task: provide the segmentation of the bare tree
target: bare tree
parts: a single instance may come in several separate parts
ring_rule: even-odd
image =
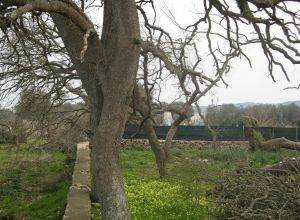
[[[123,182],[120,172],[119,155],[121,139],[126,119],[125,114],[128,102],[128,98],[132,93],[140,48],[136,41],[139,37],[139,27],[136,7],[133,1],[105,1],[104,8],[104,17],[101,41],[94,25],[81,9],[72,1],[53,1],[50,3],[43,1],[1,1],[1,25],[2,31],[1,36],[2,42],[9,45],[8,51],[1,51],[1,59],[5,62],[14,62],[14,66],[7,63],[13,69],[18,71],[19,75],[12,75],[14,71],[3,71],[1,79],[10,77],[10,84],[7,80],[3,86],[6,91],[22,86],[27,82],[35,81],[36,86],[40,81],[40,86],[50,85],[50,90],[62,91],[63,88],[70,79],[74,79],[74,71],[76,70],[75,78],[79,79],[88,96],[91,108],[92,130],[94,134],[93,143],[93,196],[101,202],[103,219],[130,219],[127,200],[123,188]],[[72,66],[68,68],[67,59],[65,64],[62,57],[60,66],[58,62],[51,61],[51,51],[56,49],[51,46],[61,46],[54,42],[53,34],[60,37],[66,49],[66,53],[70,59]],[[45,19],[50,19],[49,15],[39,12],[48,12],[58,29],[53,33],[49,28],[56,29]],[[4,60],[5,57],[9,58],[10,54],[14,56],[15,60]],[[21,74],[28,77],[31,73],[32,78],[25,77],[22,82]],[[44,26],[39,27],[40,22],[44,18]],[[33,21],[36,29],[30,29]],[[32,33],[37,29],[40,33]]]
[[[113,0],[95,1],[83,0],[79,1],[65,0],[1,0],[0,5],[0,45],[2,49],[0,55],[0,87],[3,95],[30,85],[45,89],[58,99],[68,91],[66,85],[75,81],[80,82],[87,97],[90,110],[93,148],[92,153],[93,182],[92,187],[92,196],[101,203],[103,219],[131,219],[124,190],[119,161],[120,143],[126,120],[126,114],[135,83],[140,55],[144,58],[150,56],[162,71],[167,71],[176,77],[187,101],[179,112],[179,116],[173,123],[166,139],[165,149],[169,148],[177,127],[185,118],[187,109],[220,81],[225,82],[223,77],[230,69],[230,60],[240,57],[248,58],[243,50],[246,45],[259,44],[268,61],[269,73],[274,80],[274,68],[278,66],[289,80],[288,75],[281,60],[282,57],[294,64],[299,64],[299,13],[294,5],[298,6],[297,1],[285,0],[238,0],[238,5],[224,0],[205,0],[199,9],[199,19],[187,27],[177,26],[184,36],[177,39],[156,24],[157,5],[154,1]],[[103,20],[100,26],[89,18],[89,10],[103,8]],[[198,66],[206,56],[210,65],[210,71],[206,71]],[[148,19],[147,13],[150,8],[155,19]],[[144,24],[141,36],[139,21]],[[191,63],[188,57],[194,57]],[[280,30],[280,34],[274,32]],[[175,24],[176,19],[172,18]]]
[[[276,120],[276,106],[272,105],[256,105],[244,109],[242,114],[245,116],[251,117],[256,119],[258,122],[259,126],[275,126]]]

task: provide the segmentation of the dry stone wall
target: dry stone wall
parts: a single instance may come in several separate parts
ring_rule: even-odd
[[[195,148],[212,147],[212,142],[210,141],[190,141],[180,140],[176,140],[172,142],[172,147],[181,148]],[[123,139],[121,144],[122,148],[133,147],[141,147],[150,148],[149,143],[147,139]],[[242,147],[248,148],[249,142],[245,141],[217,141],[215,147],[227,147],[231,148]],[[163,139],[160,143],[164,143]]]

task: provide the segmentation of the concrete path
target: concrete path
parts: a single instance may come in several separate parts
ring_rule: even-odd
[[[90,151],[88,142],[84,142],[77,145],[77,156],[73,173],[72,181],[72,185],[69,190],[66,210],[64,215],[63,220],[89,220],[91,215],[91,211],[90,190],[91,185],[90,162]]]

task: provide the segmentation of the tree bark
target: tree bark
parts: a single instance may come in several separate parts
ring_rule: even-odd
[[[125,125],[127,109],[134,85],[138,64],[140,48],[136,43],[136,39],[140,37],[137,11],[134,0],[104,0],[104,18],[102,36],[101,41],[96,33],[92,33],[88,40],[88,46],[83,60],[79,59],[82,50],[84,33],[69,19],[60,15],[52,15],[54,21],[57,27],[69,54],[88,96],[91,114],[91,128],[93,135],[92,140],[92,196],[101,203],[102,219],[107,220],[126,220],[131,219],[126,195],[124,189],[120,168],[120,144]]]
[[[187,112],[188,110],[194,102],[198,94],[198,90],[195,90],[188,100],[184,105],[184,106],[178,113],[179,115],[176,120],[174,120],[167,134],[165,143],[164,148],[166,159],[169,160],[171,155],[170,154],[170,150],[172,142],[173,139],[175,135],[179,125],[187,118]]]
[[[171,156],[170,151],[171,146],[172,142],[173,139],[175,135],[178,128],[178,127],[183,120],[186,119],[186,116],[181,114],[171,125],[171,126],[167,134],[164,146],[164,150],[166,157],[167,160],[169,160]]]
[[[82,48],[82,41],[84,34],[80,29],[67,18],[57,14],[52,14],[53,20],[58,29],[60,35],[62,39],[74,66],[76,67],[77,74],[78,74],[81,80],[82,86],[85,90],[88,96],[88,103],[90,111],[90,123],[92,134],[95,134],[97,128],[99,123],[102,110],[103,102],[103,98],[102,89],[99,83],[99,78],[98,73],[103,71],[103,65],[104,65],[101,61],[104,54],[104,50],[101,42],[98,36],[94,35],[89,38],[89,44],[85,56],[83,63],[79,60],[80,52]],[[93,178],[92,181],[92,198],[96,201],[100,202],[97,196],[96,187],[98,181]],[[90,137],[91,146],[95,145],[94,135],[92,135],[91,139]]]
[[[143,124],[143,128],[147,135],[147,137],[149,141],[150,146],[155,156],[157,167],[158,167],[159,175],[162,178],[166,176],[166,157],[165,152],[160,143],[155,132],[153,122],[152,123],[151,119],[146,119]]]
[[[291,141],[283,137],[279,138],[277,138],[266,141],[262,143],[261,142],[261,147],[268,148],[278,147],[279,148],[284,148],[294,150],[300,151],[300,142],[297,142]]]
[[[143,129],[145,132],[149,141],[150,146],[155,156],[156,162],[160,177],[165,177],[166,175],[166,158],[164,150],[158,139],[155,131],[153,122],[149,116],[149,114],[151,114],[148,104],[145,100],[146,97],[143,97],[140,90],[138,86],[136,86],[134,92],[134,106],[131,107],[133,107],[140,113],[145,120],[143,120],[142,125]]]
[[[119,156],[120,152],[120,144],[125,124],[126,118],[123,116],[126,110],[122,102],[121,93],[119,97],[113,97],[110,99],[105,99],[102,111],[102,115],[107,117],[101,117],[94,138],[94,142],[92,156],[92,161],[94,185],[94,193],[96,193],[96,198],[101,201],[102,215],[102,219],[130,219],[130,216],[127,199],[124,189],[120,166],[120,160]]]
[[[256,149],[256,145],[257,145],[254,135],[254,129],[253,127],[249,127],[248,130],[249,146],[249,151],[254,152]]]

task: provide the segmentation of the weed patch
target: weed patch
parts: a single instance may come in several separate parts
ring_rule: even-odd
[[[68,156],[60,152],[48,152],[34,149],[24,146],[16,147],[1,146],[0,149],[0,206],[0,216],[24,216],[28,219],[38,220],[43,219],[51,219],[55,220],[60,219],[63,214],[66,203],[68,190],[71,183],[70,177],[72,170],[72,165],[64,163],[67,157],[73,157],[76,155]]]

